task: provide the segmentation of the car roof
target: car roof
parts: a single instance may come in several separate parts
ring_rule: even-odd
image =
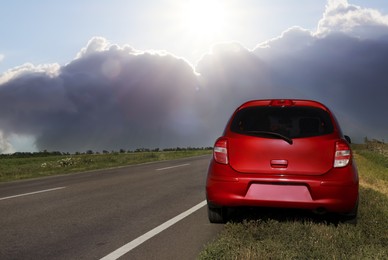
[[[328,112],[330,112],[330,111],[326,106],[321,103],[317,101],[312,100],[294,99],[265,99],[261,100],[252,100],[245,103],[240,106],[237,110],[240,110],[249,107],[261,106],[280,107],[296,107],[300,106],[309,107],[313,107],[322,109]]]

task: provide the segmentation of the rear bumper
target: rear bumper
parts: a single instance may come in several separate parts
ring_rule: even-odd
[[[230,207],[239,206],[255,206],[310,209],[324,209],[329,212],[346,213],[352,211],[357,202],[358,196],[358,176],[356,167],[353,165],[333,171],[320,176],[284,176],[244,174],[235,172],[232,168],[227,165],[222,165],[212,162],[209,169],[206,188],[207,200],[214,205]]]

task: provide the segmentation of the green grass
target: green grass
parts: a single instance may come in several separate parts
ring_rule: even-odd
[[[359,213],[357,225],[351,225],[330,220],[330,217],[315,216],[306,212],[287,210],[266,210],[249,211],[239,220],[227,223],[219,236],[205,248],[198,258],[203,259],[388,259],[388,176],[387,155],[370,151],[361,147],[355,147],[355,157],[360,177],[360,198]]]
[[[40,157],[16,158],[0,158],[0,182],[12,181],[16,180],[27,179],[60,174],[66,174],[91,170],[115,167],[164,160],[170,160],[206,154],[210,154],[212,150],[185,150],[181,151],[142,152],[130,153],[93,154],[71,155],[52,156]]]

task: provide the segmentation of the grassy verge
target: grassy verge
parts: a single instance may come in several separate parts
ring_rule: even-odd
[[[387,154],[369,150],[358,146],[355,151],[355,158],[358,166],[360,178],[360,201],[358,222],[356,226],[336,222],[332,222],[328,219],[290,210],[270,210],[262,212],[247,212],[241,220],[227,223],[220,236],[206,247],[199,257],[201,259],[387,259],[388,253],[388,160]]]
[[[172,151],[150,152],[123,153],[101,154],[64,155],[58,156],[37,157],[23,158],[0,158],[0,182],[10,181],[47,176],[61,174],[107,168],[155,161],[170,160],[206,154],[210,154],[212,150],[186,150],[182,151]]]

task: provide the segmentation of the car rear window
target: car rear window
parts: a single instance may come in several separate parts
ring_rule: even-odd
[[[333,132],[333,126],[330,115],[325,111],[319,108],[311,107],[271,107],[260,106],[256,107],[250,107],[240,110],[235,116],[231,124],[231,131],[239,134],[254,135],[260,133],[268,132],[280,134],[290,138],[298,138],[318,136],[329,134]]]

